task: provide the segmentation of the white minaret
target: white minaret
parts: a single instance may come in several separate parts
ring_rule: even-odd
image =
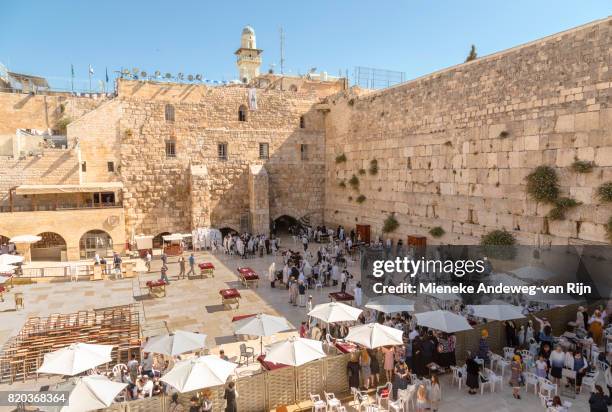
[[[256,48],[256,39],[253,27],[247,26],[242,31],[240,48],[235,53],[237,56],[237,63],[239,74],[239,78],[243,83],[248,83],[253,79],[259,76],[259,72],[261,64],[261,56],[262,50]]]

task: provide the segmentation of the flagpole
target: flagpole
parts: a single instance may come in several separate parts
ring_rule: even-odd
[[[92,92],[91,77],[91,70],[89,70],[89,90],[90,94]]]

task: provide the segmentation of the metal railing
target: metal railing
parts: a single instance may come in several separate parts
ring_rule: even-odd
[[[37,205],[34,207],[30,205],[18,205],[14,206],[12,212],[10,206],[0,206],[0,213],[25,212],[48,211],[57,211],[80,210],[103,209],[114,209],[124,207],[120,204],[112,204],[90,205],[78,205],[76,203],[72,204],[52,205]]]

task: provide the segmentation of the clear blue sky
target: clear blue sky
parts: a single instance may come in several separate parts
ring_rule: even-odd
[[[105,67],[110,71],[135,67],[148,71],[199,73],[210,79],[230,80],[236,77],[234,50],[238,47],[242,27],[248,24],[255,28],[258,48],[263,49],[264,71],[273,63],[279,64],[279,26],[285,27],[286,71],[305,73],[312,66],[336,75],[339,70],[352,72],[356,65],[403,71],[409,79],[464,61],[471,44],[475,44],[479,55],[486,55],[594,20],[612,15],[612,2],[608,0],[391,0],[228,1],[220,2],[191,0],[159,1],[126,0],[122,1],[3,0],[0,28],[0,61],[14,71],[47,76],[56,87],[68,87],[72,62],[78,81],[86,81],[89,63],[95,68],[94,79],[103,79]]]

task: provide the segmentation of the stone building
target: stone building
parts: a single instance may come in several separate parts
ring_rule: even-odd
[[[297,77],[258,73],[262,51],[256,48],[254,30],[245,27],[237,54],[240,84],[212,87],[206,85],[119,79],[115,98],[96,99],[78,97],[0,93],[0,133],[9,134],[20,128],[54,128],[69,116],[65,149],[47,149],[35,156],[6,158],[0,165],[0,236],[51,232],[63,239],[66,259],[86,257],[97,251],[123,250],[132,235],[188,232],[200,226],[268,233],[271,223],[286,216],[328,226],[370,224],[373,236],[381,235],[384,220],[393,213],[400,225],[390,236],[396,239],[416,234],[427,236],[431,243],[474,244],[488,231],[502,228],[512,232],[522,244],[535,245],[606,242],[606,225],[612,214],[612,207],[595,196],[598,186],[612,180],[612,75],[609,69],[612,46],[612,18],[608,18],[379,91],[348,89],[346,80],[321,74]],[[546,217],[552,206],[532,200],[525,191],[525,176],[541,164],[554,167],[558,175],[562,196],[574,198],[582,204],[567,211],[564,221]],[[577,174],[570,167],[575,160],[593,161],[592,173]],[[440,238],[430,238],[429,230],[439,225],[446,233]],[[57,236],[46,235],[45,247],[59,242]],[[39,257],[52,252],[39,250]]]

